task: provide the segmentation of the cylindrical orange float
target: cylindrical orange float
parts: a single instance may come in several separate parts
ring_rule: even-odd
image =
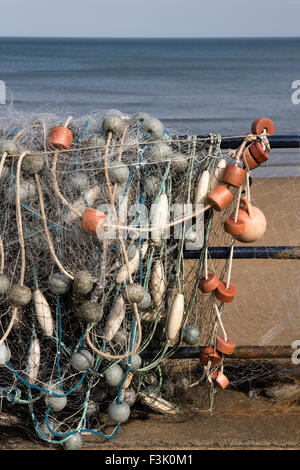
[[[222,358],[221,357],[219,353],[211,347],[206,347],[201,350],[200,355],[200,362],[202,366],[206,366],[207,365],[210,360],[211,362],[212,367],[214,367],[220,363]]]
[[[263,147],[262,143],[257,141],[258,142],[254,142],[250,147],[250,151],[253,157],[257,162],[262,163],[268,160],[269,159],[269,155],[268,153]]]
[[[271,136],[273,135],[275,131],[275,127],[274,123],[271,119],[267,118],[257,118],[252,124],[251,128],[251,132],[254,134],[258,134],[259,135],[263,133],[266,129],[266,133]]]
[[[229,340],[225,340],[223,337],[217,336],[216,341],[216,350],[219,352],[223,354],[230,355],[234,352],[236,345],[233,341]]]
[[[229,385],[229,381],[228,379],[223,372],[219,370],[215,370],[211,375],[212,381],[213,379],[218,387],[219,388],[223,390]]]
[[[211,273],[210,272],[207,279],[204,278],[200,279],[199,284],[199,289],[204,293],[208,293],[214,291],[218,285],[220,281],[216,275],[217,274]]]
[[[48,140],[48,145],[50,149],[66,150],[70,149],[72,143],[73,135],[71,130],[66,127],[60,126],[58,126],[51,129]]]
[[[250,151],[251,146],[245,149],[244,154],[242,158],[243,163],[244,161],[245,166],[249,168],[249,170],[252,170],[258,167],[259,165],[259,164],[252,155]]]
[[[221,301],[221,302],[228,303],[232,302],[237,293],[237,290],[235,286],[231,283],[230,282],[227,290],[226,285],[227,284],[223,281],[221,281],[215,291],[215,295],[217,299]]]
[[[233,198],[233,196],[229,189],[225,186],[220,184],[208,194],[206,200],[207,204],[211,204],[213,208],[217,211],[221,212],[223,210],[232,202]]]
[[[222,182],[229,185],[239,188],[243,183],[245,179],[246,175],[246,171],[244,169],[234,165],[230,165],[228,164],[225,169],[222,179]]]
[[[100,233],[103,229],[104,222],[107,216],[102,212],[99,211],[95,209],[89,208],[84,214],[81,220],[81,228],[87,233],[91,235],[96,235]]]
[[[242,234],[245,228],[245,221],[241,219],[237,219],[237,221],[234,221],[234,216],[229,217],[231,218],[227,218],[224,224],[224,228],[225,232],[234,236],[236,236]]]

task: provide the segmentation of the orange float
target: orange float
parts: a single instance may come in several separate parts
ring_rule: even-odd
[[[267,134],[271,136],[274,134],[275,130],[275,125],[273,121],[271,119],[262,117],[261,118],[257,118],[252,124],[251,129],[251,133],[255,134],[261,135],[265,130]]]
[[[252,155],[250,151],[251,146],[245,149],[244,154],[242,158],[242,160],[245,165],[245,166],[249,168],[249,170],[252,170],[258,167],[259,165],[259,164]]]
[[[229,340],[225,340],[223,337],[217,336],[216,341],[216,350],[221,353],[226,355],[230,355],[234,352],[236,345],[233,341]]]
[[[247,198],[242,198],[240,204],[240,208],[238,212],[238,219],[245,221],[245,226],[244,230],[241,234],[237,236],[237,240],[245,243],[249,243],[255,241],[263,236],[265,232],[266,228],[266,219],[262,211],[256,207],[251,204]]]
[[[58,126],[51,129],[48,140],[48,144],[49,148],[53,149],[64,150],[69,150],[71,146],[73,138],[73,134],[71,130],[66,127],[60,126]]]
[[[237,293],[237,290],[235,286],[231,283],[230,282],[227,290],[226,285],[227,284],[223,281],[221,281],[215,291],[215,295],[217,299],[221,301],[221,302],[228,303],[232,302]]]
[[[246,171],[238,166],[228,164],[225,169],[222,179],[222,182],[229,185],[239,188],[243,183],[245,179],[246,175]]]
[[[88,209],[87,209],[83,216],[81,220],[81,228],[87,233],[91,235],[96,235],[100,233],[103,229],[104,222],[107,216],[102,212],[99,211],[95,209],[90,208]]]
[[[212,205],[212,206],[215,210],[220,212],[226,208],[232,201],[233,200],[233,196],[229,189],[225,186],[220,184],[207,195],[206,201],[207,203]]]
[[[257,141],[258,142],[254,142],[250,147],[250,151],[253,157],[257,162],[262,163],[263,163],[269,159],[269,155],[267,151],[264,148],[262,143]]]
[[[219,388],[223,390],[229,385],[229,381],[228,379],[223,372],[219,370],[215,370],[211,375],[212,381],[213,379],[218,387]]]
[[[214,367],[220,363],[222,358],[221,357],[219,353],[211,347],[206,347],[201,350],[200,355],[200,362],[202,366],[206,366],[207,365],[210,360],[211,362],[212,367]]]
[[[235,222],[233,217],[229,217],[231,218],[227,218],[224,224],[224,228],[225,232],[232,235],[232,236],[236,236],[242,234],[245,228],[245,221],[241,219],[237,219]]]
[[[200,279],[199,284],[199,289],[204,293],[208,293],[214,291],[217,287],[219,285],[220,281],[217,276],[213,273],[212,273],[210,274],[209,274],[207,279],[204,278]]]

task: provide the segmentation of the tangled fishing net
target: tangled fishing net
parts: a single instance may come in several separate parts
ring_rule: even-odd
[[[106,439],[114,439],[133,408],[139,406],[168,415],[176,414],[179,410],[164,364],[183,345],[210,346],[202,353],[198,384],[204,384],[213,396],[218,384],[224,389],[224,354],[216,349],[217,341],[222,339],[230,346],[222,320],[222,311],[234,289],[230,282],[235,235],[224,232],[224,222],[229,218],[235,224],[243,196],[250,200],[250,172],[244,153],[258,137],[250,134],[238,150],[229,152],[225,160],[220,148],[221,137],[213,134],[204,140],[190,135],[183,139],[167,131],[160,121],[143,113],[128,117],[114,110],[104,115],[100,112],[81,118],[63,120],[56,115],[2,116],[0,123],[1,237],[0,241],[1,257],[0,283],[1,319],[0,374],[1,396],[10,408],[26,411],[35,434],[45,441],[71,448],[81,448],[83,435],[90,434]],[[219,186],[228,160],[233,167],[243,168],[245,178],[240,186],[230,186],[229,201],[221,208],[206,200],[208,192]],[[211,262],[208,253],[209,243],[218,243],[221,235],[223,244],[232,248],[230,259]],[[210,284],[215,275],[225,291],[218,298]],[[184,260],[185,248],[199,250],[198,260]],[[182,376],[181,387],[187,389],[191,384]],[[105,432],[108,425],[114,425],[112,432]],[[144,352],[156,351],[150,358]],[[266,135],[261,138],[267,147]],[[217,336],[220,328],[223,336]]]

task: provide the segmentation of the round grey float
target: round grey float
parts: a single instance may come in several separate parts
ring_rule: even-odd
[[[116,364],[110,368],[104,373],[104,377],[106,382],[108,386],[113,387],[117,387],[121,382],[123,378],[123,371],[121,367],[117,364]]]
[[[89,179],[87,175],[81,172],[78,172],[73,175],[69,177],[68,184],[69,184],[71,189],[75,192],[81,193],[90,188],[90,183]]]
[[[40,155],[29,155],[24,158],[24,159],[22,163],[22,167],[27,173],[32,174],[38,173],[43,169],[44,165],[44,158]]]
[[[88,322],[89,323],[95,323],[100,321],[103,315],[103,310],[99,304],[95,302],[90,301],[86,301],[80,306],[79,311],[79,315],[81,319]]]
[[[119,136],[123,134],[125,126],[125,122],[121,115],[115,113],[115,112],[111,112],[105,116],[102,122],[102,128],[105,135],[108,135],[111,131],[112,135],[117,135]]]
[[[2,295],[6,294],[9,289],[10,284],[9,280],[6,275],[2,274],[0,274],[0,295]]]
[[[15,142],[14,142],[11,140],[3,140],[5,141],[0,141],[0,154],[6,153],[10,155],[17,155],[19,152],[18,147]]]
[[[128,181],[129,174],[129,170],[128,166],[120,162],[111,162],[109,166],[108,172],[112,183],[116,182],[120,184],[125,183]]]
[[[100,134],[92,134],[87,137],[84,141],[84,145],[88,147],[101,147],[101,151],[102,149],[103,151],[106,143],[106,139],[104,135],[99,133]]]
[[[26,286],[18,284],[17,285],[13,285],[10,290],[8,296],[9,301],[14,305],[20,307],[24,307],[22,306],[28,305],[31,300],[32,296],[31,290]]]
[[[56,431],[55,426],[56,428],[57,424],[53,419],[49,418],[47,422],[47,423],[45,421],[40,427],[41,432],[45,435],[42,437],[46,438],[45,437],[50,440],[53,436],[53,434],[49,429],[48,426],[50,427],[55,433]],[[47,427],[47,424],[48,422],[48,425]]]
[[[136,400],[136,393],[132,386],[126,389],[124,393],[124,401],[130,406],[128,407],[132,407]]]
[[[20,202],[23,203],[29,200],[30,198],[29,188],[27,184],[21,183],[19,189],[21,190],[19,191],[20,197]],[[14,205],[16,204],[16,185],[15,184],[11,185],[10,185],[8,189],[7,198],[9,202],[10,203]]]
[[[122,346],[125,346],[127,342],[127,336],[125,331],[123,330],[125,329],[119,329],[117,333],[116,333],[114,337],[114,341],[117,345],[118,344]]]
[[[150,119],[151,117],[148,113],[144,112],[140,112],[135,114],[131,117],[131,122],[135,123],[136,124],[142,123],[146,120]]]
[[[67,293],[70,289],[71,285],[71,281],[68,277],[63,274],[58,273],[54,273],[49,277],[48,284],[49,290],[54,294],[59,295],[63,295]]]
[[[115,422],[116,423],[123,423],[127,421],[130,415],[130,406],[125,401],[121,401],[119,405],[117,402],[113,402],[109,405],[108,410],[108,414],[111,420]]]
[[[159,163],[169,161],[172,157],[172,151],[169,145],[163,142],[159,142],[161,143],[150,145],[148,146],[144,153],[144,156],[147,161],[154,163]]]
[[[92,290],[94,284],[94,280],[92,275],[87,271],[80,271],[75,274],[73,284],[73,289],[76,293],[84,295],[88,293]]]
[[[151,141],[160,140],[163,136],[164,129],[164,125],[158,119],[153,117],[148,117],[150,118],[145,119],[142,124],[141,127],[141,132],[146,136],[144,137],[149,137],[149,141]]]
[[[11,356],[11,354],[9,349],[3,342],[0,346],[0,365],[4,365],[7,361],[8,362]]]
[[[132,283],[134,284],[129,284],[125,287],[124,292],[124,299],[130,303],[138,303],[142,301],[146,292],[142,285],[141,285],[137,283]]]
[[[93,355],[89,352],[91,351],[85,350],[84,349],[72,355],[71,360],[70,362],[73,368],[78,371],[84,371],[92,367],[94,362]]]
[[[150,293],[147,290],[146,292],[145,290],[143,299],[137,304],[138,310],[143,311],[147,310],[150,306],[152,301]]]
[[[73,451],[80,450],[82,447],[84,443],[84,440],[82,435],[78,432],[78,433],[71,435],[68,439],[63,442],[63,446],[65,450],[69,450]]]
[[[121,360],[120,363],[121,366],[125,371],[128,367],[131,360],[130,368],[130,371],[133,372],[137,371],[141,366],[142,362],[141,356],[137,353],[132,354],[132,355]]]
[[[52,394],[54,393],[58,395],[63,395],[63,391],[57,388],[52,388],[50,392],[46,395],[45,402],[46,400],[46,405],[51,407],[54,411],[60,411],[66,407],[67,403],[67,397],[65,396],[56,396]]]
[[[187,325],[186,325],[183,330],[183,334],[182,339],[186,344],[193,345],[195,344],[200,340],[201,334],[198,328],[195,326],[191,324]]]

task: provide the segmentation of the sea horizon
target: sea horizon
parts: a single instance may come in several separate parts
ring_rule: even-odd
[[[267,116],[274,121],[276,134],[299,134],[300,105],[292,102],[292,83],[300,79],[298,68],[300,45],[300,37],[141,37],[83,37],[11,36],[0,38],[0,79],[5,82],[13,98],[13,110],[19,113],[42,113],[73,114],[79,117],[100,110],[118,109],[128,115],[140,112],[146,112],[160,119],[171,133],[189,135],[216,133],[225,136],[250,133],[251,124],[256,117]],[[299,163],[299,149],[272,151],[274,168],[261,168],[258,173],[277,175],[296,175],[288,168]]]

